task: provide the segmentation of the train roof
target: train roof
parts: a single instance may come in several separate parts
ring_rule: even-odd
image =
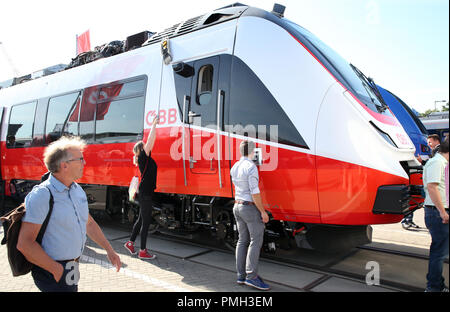
[[[59,64],[25,75],[0,82],[0,90],[32,80],[57,73],[74,67],[81,66],[101,58],[103,58],[127,52],[134,49],[158,43],[165,39],[169,39],[180,36],[238,18],[245,14],[247,16],[257,16],[268,19],[278,24],[281,17],[283,17],[285,7],[276,3],[272,12],[268,12],[259,8],[251,7],[241,3],[233,3],[210,12],[184,21],[176,24],[160,32],[153,32],[147,31],[127,37],[125,41],[115,41],[97,47],[92,51],[82,53],[75,57],[69,65]],[[135,40],[131,44],[129,40]],[[136,40],[142,40],[136,44]],[[145,38],[143,40],[137,38]]]
[[[156,33],[149,38],[142,46],[158,42],[166,38],[169,39],[201,29],[220,23],[234,19],[239,18],[242,14],[242,13],[249,7],[240,3],[237,3],[221,8],[209,13],[189,19],[185,21],[176,24],[160,32]]]

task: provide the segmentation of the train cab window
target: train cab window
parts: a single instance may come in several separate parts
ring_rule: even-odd
[[[197,93],[197,103],[200,105],[205,105],[209,104],[211,99],[213,88],[213,77],[214,69],[212,65],[205,65],[200,68],[198,76]]]
[[[11,108],[10,118],[8,127],[7,142],[6,144],[8,148],[26,147],[30,147],[31,145],[33,134],[33,126],[36,106],[36,102],[30,102],[28,103],[16,105]]]
[[[48,144],[56,140],[63,135],[78,135],[78,111],[80,104],[80,98],[81,92],[77,92],[68,94],[51,98],[49,102],[46,126],[46,143]]]
[[[217,129],[217,100],[219,73],[219,56],[207,57],[209,58],[200,59],[188,64],[193,67],[194,71],[191,84],[185,85],[191,90],[186,94],[190,97],[186,105],[186,110],[185,114],[189,116],[186,121],[191,124],[214,129]]]
[[[146,80],[142,79],[141,80],[123,83],[118,83],[101,88],[98,98],[96,112],[95,140],[105,143],[122,142],[134,141],[139,140],[143,132],[143,127],[145,99],[145,94]]]

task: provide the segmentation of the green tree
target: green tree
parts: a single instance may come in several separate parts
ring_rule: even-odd
[[[425,117],[431,114],[432,113],[440,111],[436,109],[429,109],[427,110],[423,113],[420,114],[421,117]]]
[[[447,103],[442,106],[441,110],[437,109],[429,109],[424,112],[425,113],[419,113],[420,117],[425,117],[431,114],[431,113],[438,112],[444,112],[449,111],[449,103],[447,100]]]

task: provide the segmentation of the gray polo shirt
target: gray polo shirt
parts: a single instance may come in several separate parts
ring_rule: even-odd
[[[52,175],[40,185],[35,186],[25,199],[26,212],[23,221],[36,224],[42,224],[46,218],[49,208],[49,204],[50,194],[46,186],[51,190],[54,198],[54,204],[52,214],[42,241],[42,246],[45,252],[54,260],[67,260],[77,258],[82,254],[86,240],[86,226],[89,216],[87,199],[84,190],[75,182],[71,184],[70,188],[67,187]]]
[[[239,161],[234,164],[230,172],[235,189],[235,199],[239,200],[248,201],[253,201],[252,197],[251,195],[260,193],[259,186],[258,188],[259,178],[258,170],[253,161],[246,157],[242,157]]]

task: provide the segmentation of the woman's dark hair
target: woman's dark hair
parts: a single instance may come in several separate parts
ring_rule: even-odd
[[[144,149],[144,142],[142,141],[140,141],[136,143],[133,148],[134,157],[133,158],[133,163],[134,165],[138,165],[138,161],[137,161],[140,154]]]

